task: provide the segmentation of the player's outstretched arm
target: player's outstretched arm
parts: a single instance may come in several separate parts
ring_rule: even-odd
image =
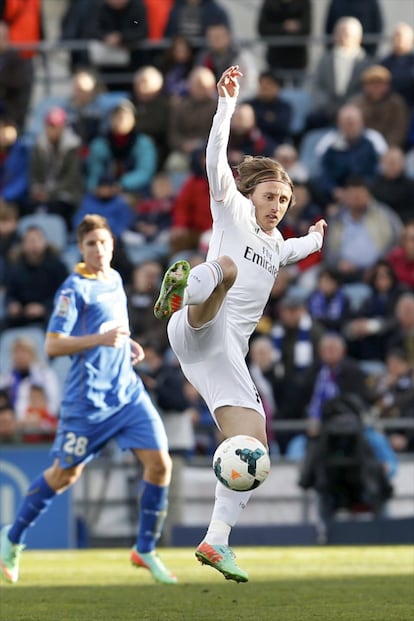
[[[228,194],[237,190],[233,175],[227,159],[227,149],[230,131],[230,121],[235,108],[239,89],[238,79],[242,75],[237,65],[230,67],[224,71],[217,83],[217,89],[219,96],[217,111],[213,119],[212,127],[210,131],[206,152],[206,167],[211,196],[216,203],[222,203]]]

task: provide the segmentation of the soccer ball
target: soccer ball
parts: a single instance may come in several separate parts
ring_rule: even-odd
[[[270,471],[270,460],[268,452],[264,445],[260,441],[253,437],[245,435],[237,435],[224,440],[217,448],[213,457],[213,466],[214,472],[217,478],[224,486],[235,491],[244,491],[253,490],[263,483]]]

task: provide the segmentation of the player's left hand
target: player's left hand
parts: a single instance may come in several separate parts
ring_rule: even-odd
[[[135,341],[131,339],[130,341],[131,345],[131,361],[133,366],[137,364],[142,361],[145,357],[145,355],[144,350],[140,344]]]
[[[325,231],[327,227],[327,222],[323,219],[319,219],[315,224],[310,226],[308,230],[308,233],[315,232],[317,232],[321,234],[323,239]]]

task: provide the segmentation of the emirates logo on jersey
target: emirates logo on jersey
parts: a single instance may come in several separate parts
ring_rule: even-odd
[[[247,260],[257,265],[262,268],[268,272],[274,277],[276,277],[278,272],[278,267],[272,262],[268,252],[258,253],[252,248],[247,245],[243,256]]]

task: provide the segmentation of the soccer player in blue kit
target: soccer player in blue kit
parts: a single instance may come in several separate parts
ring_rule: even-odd
[[[245,362],[249,340],[262,314],[281,266],[293,263],[321,249],[326,222],[322,219],[312,225],[303,237],[284,240],[277,227],[289,208],[294,205],[293,183],[283,167],[272,158],[247,156],[238,167],[239,178],[235,179],[227,158],[230,124],[237,102],[241,72],[236,64],[225,70],[217,83],[218,103],[206,149],[206,167],[209,184],[213,226],[206,261],[192,268],[185,260],[176,261],[166,272],[154,310],[156,318],[168,320],[167,330],[170,343],[179,361],[184,374],[204,399],[218,427],[226,438],[240,434],[251,435],[267,445],[265,415],[262,403]],[[209,565],[232,581],[248,582],[248,573],[236,564],[234,553],[229,545],[229,533],[252,495],[252,491],[234,491],[217,482],[214,506],[206,534],[195,553],[201,563]]]
[[[136,542],[131,551],[130,560],[134,566],[147,568],[158,583],[175,584],[177,579],[164,565],[155,550],[166,514],[172,463],[169,455],[167,438],[163,422],[132,366],[144,358],[141,346],[130,338],[125,294],[120,274],[111,268],[114,243],[111,230],[105,218],[97,215],[86,215],[77,230],[78,243],[83,259],[57,291],[54,308],[47,330],[45,348],[50,357],[70,355],[71,365],[65,386],[58,429],[52,449],[53,463],[32,482],[13,524],[3,527],[0,536],[0,574],[9,582],[17,582],[19,575],[19,561],[27,530],[48,507],[57,493],[63,492],[79,478],[86,464],[95,457],[109,440],[115,439],[121,448],[131,450],[144,466],[140,494],[140,519]]]

